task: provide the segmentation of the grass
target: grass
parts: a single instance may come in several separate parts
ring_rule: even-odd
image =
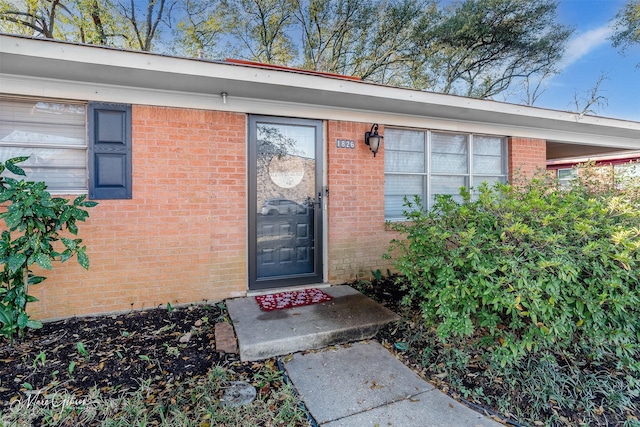
[[[114,397],[107,397],[94,386],[86,396],[76,396],[65,390],[50,390],[45,393],[32,394],[23,399],[17,400],[0,412],[0,418],[3,426],[78,426],[141,427],[150,426],[175,427],[196,426],[200,427],[217,426],[279,426],[296,427],[309,425],[306,414],[294,392],[288,384],[280,383],[284,380],[277,367],[267,364],[255,374],[258,396],[252,403],[240,407],[222,406],[220,399],[224,391],[234,377],[234,372],[222,366],[214,366],[207,376],[191,382],[183,382],[169,393],[162,396],[163,401],[159,403],[149,380],[141,382],[136,390],[123,393]],[[280,382],[278,389],[269,388],[275,382]]]

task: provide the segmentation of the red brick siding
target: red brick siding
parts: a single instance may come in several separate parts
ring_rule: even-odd
[[[509,137],[508,140],[508,151],[509,155],[508,164],[508,169],[509,179],[512,180],[515,178],[531,178],[535,173],[546,169],[546,140],[530,138]]]
[[[91,264],[89,271],[85,271],[73,260],[55,266],[53,270],[42,273],[49,278],[44,283],[32,287],[32,293],[42,301],[30,305],[33,316],[43,319],[154,307],[169,302],[173,304],[217,300],[246,291],[246,120],[245,114],[143,106],[135,105],[133,109],[133,200],[104,200],[95,208],[91,209],[88,222],[80,225],[80,237],[84,239]]]
[[[371,270],[386,268],[387,262],[381,258],[391,239],[390,233],[385,232],[384,205],[384,145],[375,158],[364,142],[364,133],[370,130],[372,124],[335,121],[328,121],[327,126],[328,185],[330,190],[328,201],[328,250],[329,282],[336,283],[364,276],[369,277]],[[355,141],[355,149],[336,148],[336,139],[349,139]],[[379,129],[380,134],[385,134],[382,125]]]

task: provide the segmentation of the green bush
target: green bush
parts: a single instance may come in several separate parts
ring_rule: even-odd
[[[587,166],[570,188],[560,188],[556,180],[543,173],[532,180],[514,185],[480,186],[474,194],[462,189],[463,203],[457,203],[449,196],[437,196],[433,208],[426,212],[418,198],[406,201],[408,222],[391,223],[391,228],[401,233],[402,237],[393,241],[389,252],[399,273],[403,275],[407,293],[404,302],[419,307],[426,324],[436,328],[439,339],[445,342],[462,337],[480,348],[493,366],[512,364],[531,354],[551,350],[586,358],[595,363],[613,363],[620,369],[640,371],[640,203],[638,178],[626,180],[623,188],[618,181],[603,179],[602,171]]]

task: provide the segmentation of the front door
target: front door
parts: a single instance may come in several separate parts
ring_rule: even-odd
[[[312,120],[251,116],[249,123],[249,289],[255,290],[316,283],[322,282],[322,121]]]

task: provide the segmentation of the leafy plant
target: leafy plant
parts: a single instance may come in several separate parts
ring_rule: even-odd
[[[89,355],[89,354],[85,347],[83,342],[78,342],[76,345],[77,350],[80,355],[84,357],[88,357]]]
[[[96,202],[85,201],[86,196],[77,197],[72,203],[67,199],[50,196],[45,183],[21,180],[2,175],[6,170],[16,175],[25,176],[24,170],[16,165],[28,159],[28,157],[16,157],[0,163],[0,203],[6,203],[6,211],[0,213],[0,218],[4,219],[6,226],[0,237],[0,259],[3,264],[3,270],[0,274],[0,334],[9,338],[12,343],[16,332],[22,337],[26,328],[40,328],[42,323],[29,318],[26,309],[27,303],[38,300],[29,294],[29,286],[40,283],[47,278],[33,274],[31,269],[34,263],[47,270],[52,269],[52,261],[66,261],[75,255],[80,265],[85,269],[89,269],[89,260],[81,239],[64,237],[64,231],[76,236],[78,232],[77,222],[86,220],[89,215],[86,209],[96,206]],[[63,247],[60,253],[54,246],[60,241]]]
[[[41,351],[35,358],[33,362],[33,367],[37,367],[36,366],[38,363],[39,362],[41,366],[45,366],[46,362],[46,353],[43,351]]]
[[[518,361],[526,355],[552,349],[569,352],[601,363],[612,362],[621,368],[638,371],[640,351],[640,204],[637,181],[621,188],[615,181],[604,180],[601,171],[587,168],[569,189],[560,189],[555,180],[544,175],[517,185],[481,185],[474,194],[461,189],[463,203],[457,203],[451,196],[437,196],[432,211],[425,211],[419,198],[406,201],[408,222],[395,223],[390,226],[406,238],[393,240],[389,254],[395,254],[395,266],[408,282],[405,303],[419,307],[426,325],[435,326],[439,337],[444,343],[458,337],[470,337],[492,363],[503,367]]]

